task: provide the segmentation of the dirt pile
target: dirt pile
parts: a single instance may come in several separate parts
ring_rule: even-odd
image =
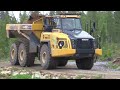
[[[120,65],[120,57],[119,57],[115,59],[112,63],[116,65]]]

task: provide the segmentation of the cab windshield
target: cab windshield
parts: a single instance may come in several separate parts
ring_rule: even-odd
[[[72,18],[68,18],[66,19],[62,19],[62,28],[65,30],[72,30],[77,29],[77,30],[81,29],[81,26],[80,19]]]
[[[81,30],[82,29],[80,19],[78,18],[64,18],[60,19],[55,19],[56,24],[56,28],[60,28],[64,30]]]

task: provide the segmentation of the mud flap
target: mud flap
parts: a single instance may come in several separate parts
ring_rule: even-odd
[[[38,48],[39,46],[40,48],[40,42],[36,36],[35,36],[32,32],[30,36],[29,47],[29,52],[32,53],[36,53]]]

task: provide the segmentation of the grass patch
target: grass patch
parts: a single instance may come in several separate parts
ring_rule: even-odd
[[[22,70],[16,67],[12,67],[12,69],[14,71]],[[22,69],[23,70],[23,69]]]
[[[81,79],[86,76],[81,75],[78,75],[75,79]]]
[[[0,73],[0,78],[7,77],[5,75]]]
[[[7,75],[3,74],[0,73],[0,79],[9,79],[10,75],[6,74]]]
[[[98,76],[93,76],[92,79],[103,79],[102,75],[96,75]]]
[[[0,62],[9,62],[9,57],[7,58],[0,58]]]
[[[32,79],[32,75],[24,74],[23,75],[19,74],[20,75],[11,76],[10,79]]]
[[[59,75],[59,79],[68,79],[66,77],[61,75],[60,77]]]
[[[40,79],[42,78],[35,77],[33,78],[31,79]]]

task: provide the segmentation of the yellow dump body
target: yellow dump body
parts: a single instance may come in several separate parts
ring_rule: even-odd
[[[6,27],[7,35],[9,32],[10,31],[16,31],[16,30],[25,32],[26,34],[30,32],[32,32],[39,38],[40,38],[42,31],[43,33],[44,27],[43,18],[41,18],[35,21],[31,24],[7,24]]]

